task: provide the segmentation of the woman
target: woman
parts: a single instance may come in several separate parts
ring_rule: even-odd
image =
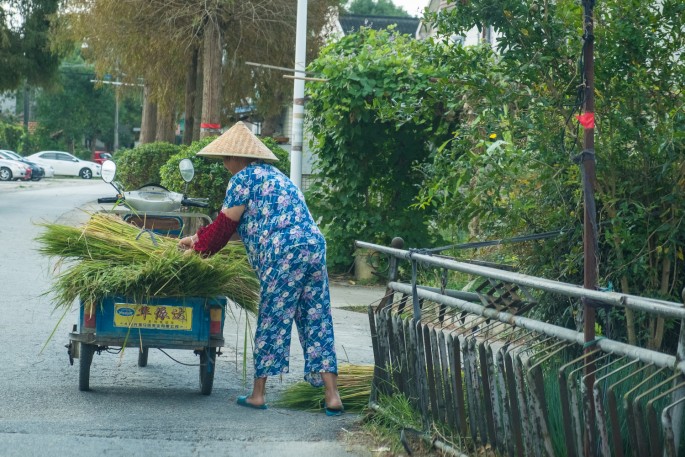
[[[266,382],[268,377],[288,372],[292,322],[296,323],[305,358],[305,379],[313,385],[325,387],[325,410],[327,415],[339,415],[344,411],[337,387],[337,370],[327,273],[325,261],[325,241],[307,208],[302,194],[291,181],[269,162],[279,160],[241,121],[230,129],[199,152],[200,156],[222,158],[225,167],[233,175],[229,182],[222,209],[213,223],[200,229],[195,235],[181,239],[179,243],[181,247],[194,250],[202,255],[212,255],[220,250],[237,230],[245,245],[249,260],[260,279],[260,304],[255,335],[254,354],[255,378],[251,395],[238,397],[238,405],[266,410]]]

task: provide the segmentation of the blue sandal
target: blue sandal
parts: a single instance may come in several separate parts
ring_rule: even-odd
[[[257,405],[252,404],[247,401],[248,396],[239,396],[237,399],[237,404],[241,406],[247,407],[260,410],[264,410],[268,409],[268,405],[267,404]]]
[[[324,408],[326,415],[330,417],[343,415],[344,411],[344,407],[336,408],[330,408],[326,406]]]

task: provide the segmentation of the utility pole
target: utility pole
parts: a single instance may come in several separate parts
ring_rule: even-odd
[[[291,158],[290,179],[301,190],[302,166],[303,140],[304,108],[305,71],[306,63],[306,40],[307,18],[307,0],[297,0],[297,19],[296,30],[295,71],[292,122],[290,160]]]
[[[583,232],[584,254],[584,288],[593,290],[597,289],[598,264],[597,257],[597,233],[596,210],[594,191],[596,180],[594,138],[594,35],[593,12],[595,0],[583,0],[584,33],[583,60],[584,64],[583,75],[584,95],[583,114],[577,117],[584,127],[583,150],[580,156],[580,167],[582,179],[584,203],[584,227]],[[587,357],[584,372],[585,376],[586,400],[585,422],[586,430],[584,444],[584,455],[588,457],[595,455],[596,440],[595,435],[595,407],[592,394],[595,380],[594,356],[589,354],[596,349],[594,345],[596,341],[595,328],[596,317],[594,304],[587,300],[583,300],[585,353]]]
[[[116,152],[119,148],[119,106],[120,102],[119,93],[119,86],[115,86],[114,91],[115,89],[115,105],[114,128],[113,152]]]
[[[25,81],[24,86],[23,109],[23,123],[25,131],[28,131],[28,129],[30,118],[30,92],[29,88],[28,81]]]

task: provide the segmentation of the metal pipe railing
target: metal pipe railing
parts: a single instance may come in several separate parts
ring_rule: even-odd
[[[497,320],[501,322],[516,326],[580,345],[584,344],[584,333],[505,312],[500,311],[467,301],[454,298],[424,289],[414,289],[420,298],[462,310],[477,315]],[[685,363],[682,362],[676,365],[676,357],[655,351],[634,346],[605,338],[595,340],[594,344],[602,351],[635,359],[664,368],[676,368],[685,374]],[[412,285],[396,282],[389,282],[388,287],[396,292],[408,294],[412,294]]]
[[[680,303],[647,298],[614,292],[607,292],[587,289],[580,286],[503,270],[461,262],[450,259],[423,254],[419,251],[412,251],[378,245],[361,241],[356,241],[355,246],[373,250],[406,260],[420,262],[425,264],[469,274],[477,275],[523,285],[550,292],[572,297],[589,299],[599,303],[655,314],[660,316],[681,319],[685,319],[685,307]]]

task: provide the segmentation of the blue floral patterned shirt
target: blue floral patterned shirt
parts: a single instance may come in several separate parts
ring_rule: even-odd
[[[325,241],[307,207],[301,192],[285,175],[272,165],[260,161],[249,165],[230,179],[223,204],[224,208],[245,205],[245,210],[239,222],[238,231],[246,248],[251,265],[262,274],[265,266],[277,261],[289,247],[304,245],[325,245]]]

